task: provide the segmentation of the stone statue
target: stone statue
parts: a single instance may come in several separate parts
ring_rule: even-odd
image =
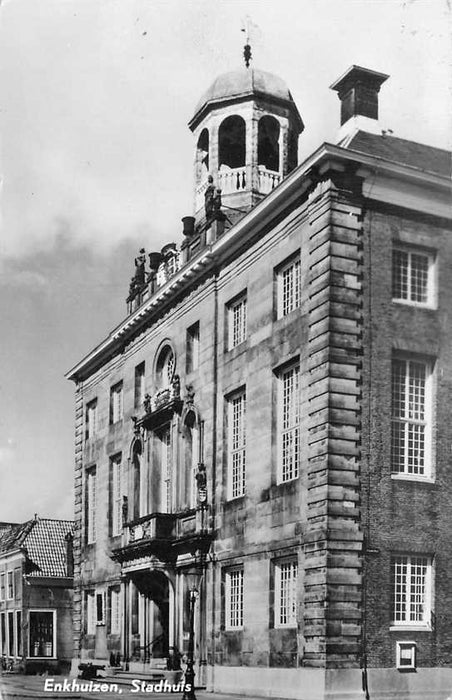
[[[122,499],[122,523],[123,527],[124,527],[128,520],[128,498],[125,494]]]
[[[135,278],[136,285],[141,286],[145,284],[145,261],[146,263],[145,249],[141,248],[138,255],[135,259],[135,275],[134,280]]]
[[[146,393],[144,397],[143,406],[146,414],[151,412],[151,404],[152,398],[150,394]]]
[[[203,463],[198,463],[198,471],[195,476],[197,484],[198,496],[198,501],[202,504],[206,503],[207,499],[207,476],[205,466]]]
[[[212,175],[208,175],[208,185],[205,192],[204,196],[205,200],[205,211],[206,219],[209,220],[212,218],[214,211],[215,186],[213,184],[213,179]]]

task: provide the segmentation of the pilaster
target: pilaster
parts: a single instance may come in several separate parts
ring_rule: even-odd
[[[309,253],[309,398],[307,528],[305,534],[304,630],[305,640],[304,664],[308,666],[329,667],[354,667],[359,664],[362,584],[361,563],[362,534],[360,524],[360,473],[362,316],[361,300],[362,280],[361,209],[359,191],[359,181],[341,174],[327,178],[318,184],[309,199],[310,246]]]
[[[82,545],[83,512],[82,508],[83,470],[83,439],[84,417],[82,391],[81,385],[78,383],[75,394],[75,478],[74,491],[75,501],[74,518],[75,522],[73,547],[74,549],[74,582],[73,605],[73,637],[74,643],[73,656],[80,659],[81,645],[81,625],[82,609],[81,586],[81,567]]]

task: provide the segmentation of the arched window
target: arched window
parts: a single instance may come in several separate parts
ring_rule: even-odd
[[[132,458],[132,467],[133,489],[133,507],[132,505],[133,521],[141,516],[141,473],[142,451],[142,445],[139,440],[133,445]]]
[[[280,125],[276,118],[266,115],[259,120],[258,127],[258,165],[262,165],[269,170],[279,173],[279,143]]]
[[[165,345],[161,350],[158,357],[156,365],[156,384],[158,389],[164,389],[169,388],[174,377],[176,361],[174,353],[172,349],[169,345]]]
[[[198,139],[196,157],[196,176],[197,184],[207,179],[207,175],[209,170],[209,133],[207,129],[203,129]]]
[[[246,127],[244,119],[235,115],[226,118],[221,124],[219,130],[219,167],[226,166],[233,169],[245,166],[246,156]]]

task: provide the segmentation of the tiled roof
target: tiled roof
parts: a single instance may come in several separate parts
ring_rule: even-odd
[[[65,536],[70,532],[73,536],[74,526],[73,521],[36,518],[21,524],[0,523],[0,554],[20,548],[24,549],[27,555],[26,572],[29,576],[62,577],[67,576],[67,561]]]
[[[444,176],[452,176],[452,154],[448,151],[388,135],[377,135],[362,131],[358,131],[348,144],[347,149],[361,152],[383,158],[387,160],[399,163]]]
[[[73,536],[74,526],[73,521],[38,518],[24,541],[24,545],[27,551],[29,563],[27,574],[33,576],[63,577],[67,576],[66,553],[66,545],[65,536],[70,532]]]

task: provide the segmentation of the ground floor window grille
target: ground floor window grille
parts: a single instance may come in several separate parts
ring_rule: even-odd
[[[50,658],[55,656],[54,649],[54,611],[30,611],[29,616],[29,653],[30,657],[45,658]]]
[[[279,563],[275,565],[275,627],[284,627],[295,626],[297,622],[297,589],[298,565],[296,561],[289,561]]]
[[[225,582],[226,594],[226,598],[225,623],[226,629],[237,629],[243,627],[243,569],[237,569],[226,572]]]
[[[402,555],[392,558],[392,570],[394,598],[393,625],[430,625],[431,620],[432,563],[430,557],[420,556],[406,556]]]

